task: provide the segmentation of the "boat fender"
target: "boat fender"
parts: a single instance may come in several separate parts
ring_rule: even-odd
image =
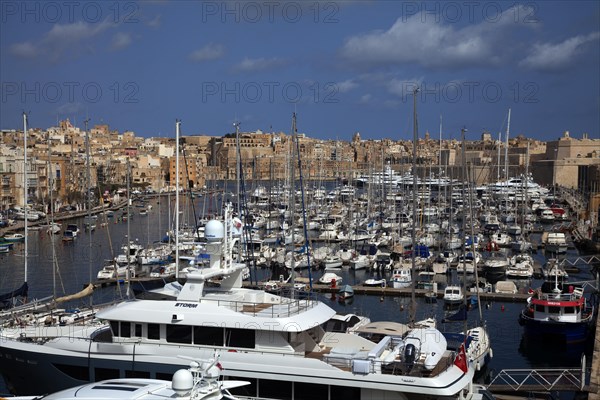
[[[475,367],[476,367],[476,371],[480,371],[481,370],[481,366],[479,361],[477,361]]]
[[[490,358],[493,358],[493,351],[491,347],[490,346],[489,353]]]

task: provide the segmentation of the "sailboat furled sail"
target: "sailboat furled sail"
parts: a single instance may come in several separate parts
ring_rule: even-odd
[[[11,300],[16,297],[20,297],[27,298],[28,294],[28,283],[24,282],[19,288],[8,293],[0,294],[0,309],[10,308],[11,304]]]

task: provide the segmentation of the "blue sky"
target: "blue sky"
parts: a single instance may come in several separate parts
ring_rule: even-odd
[[[299,131],[318,138],[349,140],[357,130],[364,139],[412,139],[412,89],[419,84],[418,107],[420,137],[427,131],[437,138],[442,114],[444,138],[459,138],[460,127],[467,127],[469,139],[479,138],[482,131],[505,132],[508,108],[512,108],[511,137],[518,134],[551,141],[568,129],[575,138],[586,132],[600,139],[600,3],[595,1],[469,2],[350,1],[346,2],[245,1],[241,2],[181,1],[24,2],[0,0],[0,128],[20,128],[22,110],[30,112],[31,126],[46,128],[67,117],[81,127],[86,116],[93,124],[106,123],[118,131],[131,130],[142,136],[173,136],[175,118],[181,119],[183,134],[222,135],[232,131],[232,122],[241,121],[241,130],[290,131],[292,112],[297,111]]]

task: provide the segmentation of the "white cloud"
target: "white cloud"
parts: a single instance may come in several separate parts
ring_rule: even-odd
[[[425,18],[418,14],[408,17],[401,17],[386,31],[377,31],[348,38],[341,50],[341,55],[352,62],[365,65],[382,64],[402,64],[411,63],[433,68],[450,68],[497,65],[506,60],[506,56],[513,51],[514,45],[507,37],[517,25],[533,27],[534,24],[527,24],[515,19],[513,15],[528,15],[529,7],[517,6],[519,10],[511,9],[507,10],[494,21],[486,21],[461,27],[457,24],[439,23],[434,17]]]
[[[337,88],[340,93],[345,93],[350,91],[359,86],[358,85],[353,79],[349,79],[344,81],[336,83]]]
[[[549,72],[564,70],[574,63],[576,56],[582,53],[584,45],[591,42],[596,41],[600,38],[600,32],[596,32],[586,35],[580,35],[569,38],[559,43],[554,44],[550,43],[535,43],[532,52],[518,64],[521,66],[530,69]]]
[[[255,58],[253,59],[246,57],[238,64],[233,68],[235,71],[242,72],[258,71],[270,69],[280,67],[286,65],[287,61],[283,59],[275,57],[267,59],[265,58]]]
[[[113,36],[112,40],[111,49],[114,50],[119,50],[123,49],[127,47],[132,43],[132,39],[130,33],[118,32]]]
[[[71,103],[67,103],[63,104],[56,109],[56,113],[60,115],[65,115],[76,114],[83,110],[84,108],[83,104],[79,102],[69,102]]]
[[[365,94],[359,99],[359,103],[362,104],[366,104],[370,102],[372,98],[372,95],[367,93],[368,94]]]
[[[80,21],[70,24],[56,24],[39,40],[35,42],[25,42],[13,44],[10,49],[15,56],[26,58],[45,57],[52,62],[58,61],[66,54],[72,57],[85,50],[89,50],[89,40],[99,35],[108,29],[116,25],[107,20],[96,23],[88,23]]]
[[[17,43],[10,46],[10,52],[18,57],[25,58],[34,58],[38,54],[38,50],[34,44],[28,41],[27,42]]]
[[[221,58],[225,53],[224,45],[212,43],[209,43],[203,47],[194,51],[189,54],[189,59],[193,61],[200,62],[215,60]]]
[[[161,18],[162,18],[161,14],[157,14],[153,19],[147,21],[146,24],[147,25],[153,28],[157,28],[161,26],[162,23]]]
[[[405,80],[394,78],[390,80],[388,84],[387,89],[390,93],[398,96],[404,98],[411,95],[415,88],[422,86],[424,79],[423,77]]]

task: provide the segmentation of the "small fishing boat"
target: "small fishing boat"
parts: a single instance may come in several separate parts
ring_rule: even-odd
[[[6,234],[3,239],[7,242],[21,242],[25,240],[25,238],[24,234],[18,233],[14,233],[12,234]]]
[[[409,287],[412,283],[412,279],[411,270],[406,268],[400,268],[398,269],[394,269],[392,275],[391,281],[393,288],[404,288]]]
[[[519,322],[525,329],[525,333],[532,336],[550,336],[562,338],[566,343],[579,342],[586,340],[591,330],[594,312],[594,307],[586,301],[583,288],[570,287],[567,293],[562,292],[557,285],[551,293],[545,293],[539,288],[528,300],[527,305],[522,311],[519,317]]]
[[[462,303],[464,300],[464,295],[461,286],[455,285],[449,285],[444,289],[444,293],[443,297],[444,301],[447,305],[456,305]]]

